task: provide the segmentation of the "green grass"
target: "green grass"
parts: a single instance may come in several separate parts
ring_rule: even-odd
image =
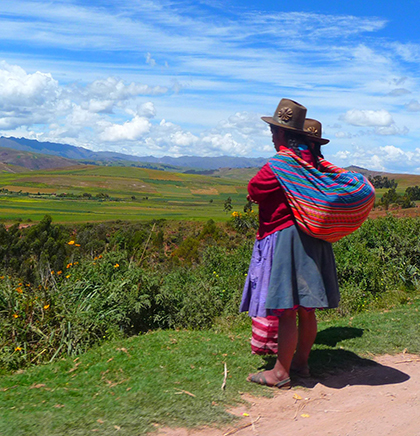
[[[0,208],[3,221],[13,221],[17,219],[39,221],[46,214],[50,214],[56,222],[106,221],[112,219],[142,220],[155,218],[208,220],[211,217],[218,220],[226,220],[227,216],[223,210],[224,201],[231,196],[234,209],[242,210],[246,202],[246,181],[235,180],[199,175],[185,174],[138,168],[117,167],[84,166],[45,171],[34,171],[26,173],[0,173],[0,189],[5,188],[12,192],[29,192],[30,196],[20,196],[1,193],[0,198]],[[100,193],[105,194],[123,201],[104,201],[55,197],[52,193],[59,194],[64,193],[78,195],[90,193],[93,197]],[[38,192],[45,195],[37,196]]]
[[[54,199],[18,197],[0,197],[1,222],[12,222],[18,219],[26,220],[30,219],[35,222],[39,221],[47,214],[51,215],[55,223],[88,222],[101,222],[120,219],[130,221],[150,220],[156,218],[206,221],[211,218],[224,222],[230,218],[230,214],[226,214],[223,210],[224,200],[220,199],[210,203],[207,199],[195,198],[179,199],[175,200],[166,198],[153,198],[143,201],[106,201],[62,199]],[[236,200],[236,210],[242,210],[244,202]]]
[[[121,435],[138,435],[156,429],[156,424],[173,426],[224,425],[235,419],[225,411],[228,406],[242,401],[241,392],[270,396],[272,390],[246,382],[246,376],[250,372],[267,368],[274,359],[251,355],[249,345],[250,325],[240,317],[234,324],[227,322],[219,330],[205,331],[158,331],[124,340],[105,343],[74,360],[68,358],[52,364],[31,368],[16,374],[5,374],[0,377],[0,435],[87,435],[97,428],[103,435],[112,434],[119,428]],[[320,322],[318,336],[310,360],[313,373],[320,382],[328,373],[351,370],[354,366],[372,364],[371,355],[402,352],[405,348],[409,353],[420,353],[419,299],[413,299],[411,303],[388,311],[368,312],[349,318],[338,318]],[[225,361],[229,372],[226,390],[221,390]]]

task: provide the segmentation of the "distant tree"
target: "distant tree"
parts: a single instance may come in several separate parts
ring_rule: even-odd
[[[391,188],[383,195],[379,203],[380,204],[384,206],[386,210],[388,209],[389,205],[393,204],[397,204],[398,205],[402,208],[408,208],[415,207],[415,204],[407,193],[406,194],[402,196],[397,194],[395,188]]]
[[[103,192],[96,194],[96,197],[99,198],[104,199],[108,199],[109,197],[110,196],[106,193],[101,193]]]
[[[229,197],[225,200],[224,205],[224,210],[227,214],[228,213],[232,210],[233,206],[232,205],[232,201],[231,197]]]
[[[385,176],[378,175],[373,177],[369,176],[369,180],[375,188],[387,188],[392,189],[392,188],[396,189],[398,187],[398,183],[393,179],[389,179]]]
[[[420,189],[417,185],[414,187],[410,187],[406,188],[405,194],[413,201],[420,200]]]
[[[397,194],[395,189],[393,188],[391,189],[389,189],[382,197],[380,201],[380,203],[384,205],[385,209],[387,210],[390,204],[396,203],[398,199],[398,194]]]
[[[253,204],[252,201],[248,200],[248,201],[245,205],[243,209],[245,213],[249,213],[252,212],[253,208],[253,206],[252,208]]]

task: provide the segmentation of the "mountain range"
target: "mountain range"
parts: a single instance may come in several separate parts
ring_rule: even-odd
[[[48,142],[42,142],[32,139],[8,137],[0,137],[0,162],[22,166],[29,169],[46,169],[56,167],[70,166],[78,164],[123,164],[127,165],[134,164],[149,164],[144,166],[173,170],[187,169],[206,170],[215,170],[221,168],[239,168],[260,167],[265,164],[268,158],[251,158],[226,156],[214,157],[185,156],[179,157],[164,156],[159,158],[152,156],[137,156],[105,151],[96,152],[85,148],[64,144]],[[35,158],[23,153],[37,154]],[[57,159],[45,157],[41,159],[41,155],[51,156]],[[24,152],[19,154],[15,151]]]

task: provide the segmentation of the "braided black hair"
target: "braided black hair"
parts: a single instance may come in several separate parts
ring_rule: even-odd
[[[302,157],[300,148],[299,147],[300,144],[304,144],[308,146],[309,149],[313,156],[317,167],[319,162],[319,158],[323,158],[320,147],[322,146],[319,143],[312,141],[307,137],[303,135],[290,131],[285,131],[284,135],[286,142],[287,147],[293,150],[294,153],[300,157]]]

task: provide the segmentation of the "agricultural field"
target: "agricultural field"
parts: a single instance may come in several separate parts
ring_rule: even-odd
[[[0,171],[0,220],[5,223],[32,221],[39,222],[45,214],[50,214],[55,222],[100,222],[121,219],[130,221],[147,220],[158,218],[182,220],[207,220],[211,218],[220,221],[225,221],[231,216],[224,211],[225,201],[230,197],[232,201],[232,211],[242,211],[246,201],[246,189],[248,180],[257,172],[256,168],[231,169],[227,168],[211,171],[184,173],[126,166],[78,165],[71,167],[31,171]],[[420,176],[416,175],[379,173],[398,183],[397,193],[402,196],[408,186],[420,186]],[[392,212],[405,216],[418,216],[418,208],[411,208]],[[387,192],[387,187],[376,190],[377,201]],[[372,217],[385,215],[388,211],[383,210],[373,210]]]
[[[8,222],[19,220],[39,221],[46,214],[50,214],[56,222],[95,222],[119,219],[130,220],[140,220],[157,218],[207,220],[211,217],[218,220],[225,220],[229,217],[224,210],[224,202],[231,197],[233,210],[241,210],[246,202],[246,192],[247,180],[257,171],[248,169],[244,171],[233,170],[229,177],[178,173],[133,167],[101,166],[86,165],[60,169],[12,173],[8,172],[0,173],[0,199],[1,221]]]

